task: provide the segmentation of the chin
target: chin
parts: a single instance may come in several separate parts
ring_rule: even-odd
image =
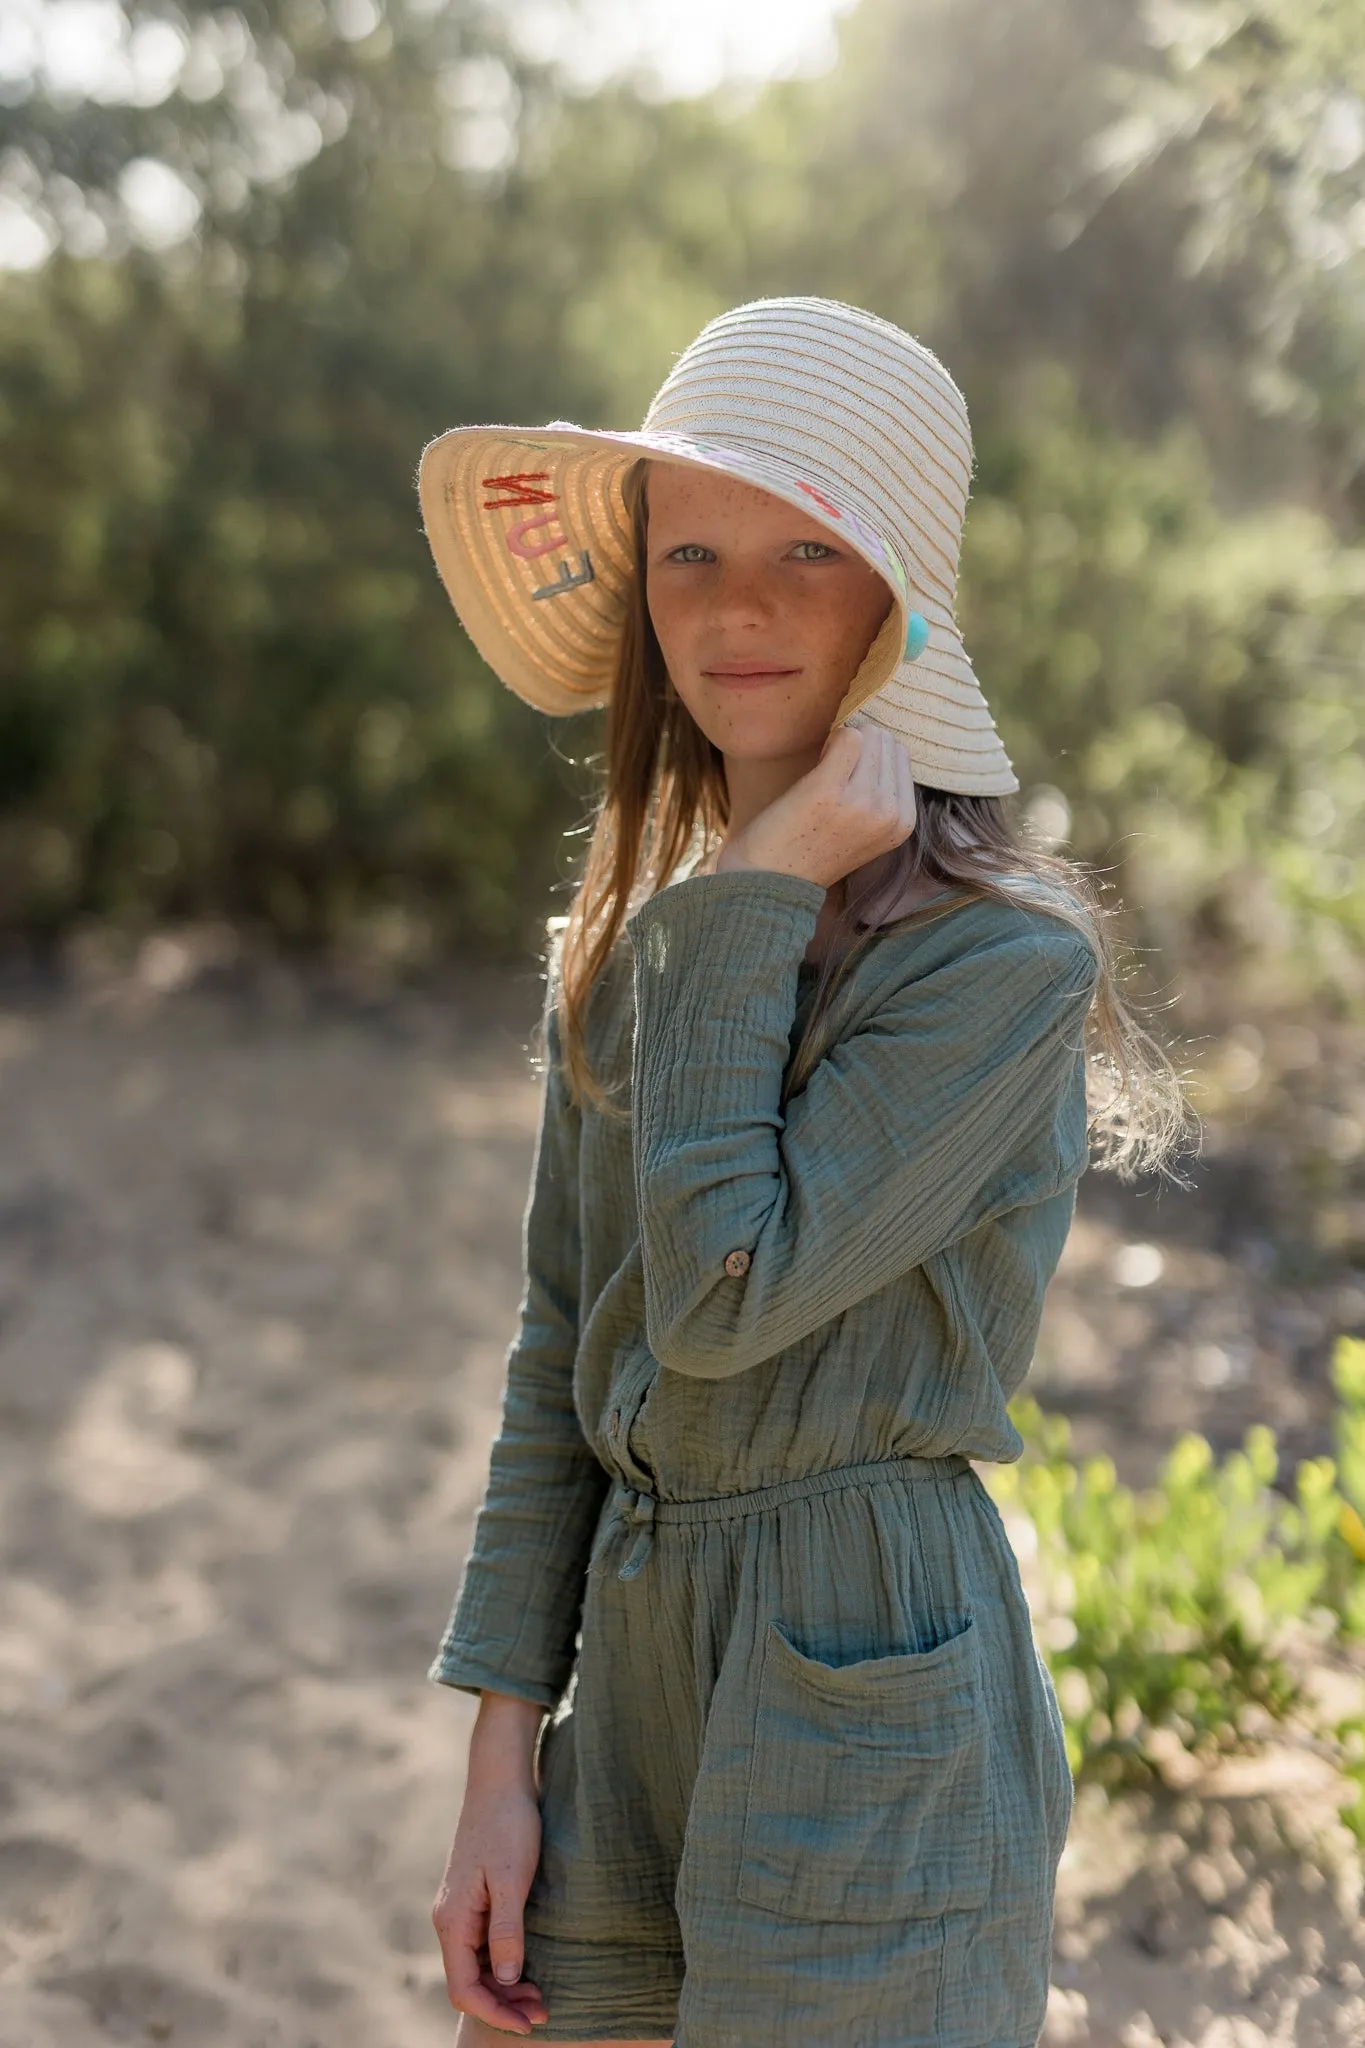
[[[821,749],[829,731],[833,713],[812,717],[807,709],[797,718],[789,706],[739,704],[718,711],[708,705],[707,715],[696,720],[708,739],[724,752],[739,758],[754,759],[782,758]]]
[[[782,759],[817,751],[823,743],[824,733],[811,737],[794,735],[790,728],[764,726],[757,730],[742,726],[726,728],[719,727],[706,735],[721,752],[732,758],[758,761]]]

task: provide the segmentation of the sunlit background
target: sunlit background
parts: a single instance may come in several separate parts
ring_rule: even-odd
[[[501,25],[511,53],[539,65],[553,65],[572,90],[589,93],[625,76],[658,98],[751,89],[768,79],[826,71],[837,61],[834,23],[853,0],[790,0],[790,4],[735,6],[704,0],[682,9],[659,0],[586,0],[525,0]],[[233,33],[228,9],[188,18],[178,10],[129,11],[112,0],[8,0],[0,22],[0,87],[9,103],[35,92],[71,111],[83,103],[156,107],[175,94],[194,102],[224,91],[232,65]],[[25,270],[43,262],[59,244],[75,255],[97,255],[109,249],[109,225],[96,209],[52,209],[60,188],[39,205],[40,185],[12,162],[0,205],[0,267]],[[121,166],[116,188],[125,230],[146,247],[165,249],[193,233],[202,212],[197,184],[150,156]],[[507,71],[497,59],[473,60],[455,87],[456,104],[469,115],[447,153],[458,167],[489,168],[504,165],[516,151],[515,95]],[[277,175],[304,164],[325,143],[322,126],[289,119],[289,109],[249,86],[263,138],[261,168]],[[330,15],[333,32],[349,42],[367,41],[380,29],[381,15],[373,0],[340,0]]]
[[[1362,619],[1361,245],[1365,230],[1359,24],[1350,6],[1089,5],[1067,0],[698,6],[341,0],[198,9],[86,0],[8,0],[0,19],[0,242],[5,455],[0,927],[41,944],[80,925],[221,916],[292,942],[380,943],[398,962],[523,949],[564,873],[561,830],[580,817],[592,722],[550,731],[494,686],[450,619],[413,520],[416,453],[444,425],[481,418],[635,423],[672,358],[710,314],[747,295],[806,288],[870,304],[938,346],[969,395],[979,460],[964,561],[963,620],[1042,837],[1113,867],[1138,941],[1159,947],[1158,983],[1192,969],[1251,999],[1359,995]]]
[[[460,421],[637,423],[671,361],[712,314],[759,294],[817,291],[873,308],[929,341],[966,391],[978,448],[959,606],[966,640],[1020,777],[1024,829],[1101,870],[1154,1028],[1172,1043],[1206,1123],[1184,1191],[1086,1180],[1031,1382],[1096,1465],[1082,1485],[1039,1423],[1031,1523],[1039,1625],[1086,1769],[1152,1773],[1159,1749],[1276,1736],[1304,1815],[1356,1769],[1364,1833],[1365,1361],[1340,1347],[1365,1319],[1365,10],[1349,0],[255,0],[0,0],[0,1608],[0,1963],[0,2043],[46,2048],[145,2038],[216,2048],[414,2048],[449,2039],[425,1914],[465,1723],[422,1682],[478,1497],[520,1281],[519,1227],[538,1099],[527,1057],[546,916],[566,909],[592,800],[600,723],[545,721],[498,684],[465,641],[431,565],[414,489],[421,446]],[[1049,2048],[1348,2044],[1365,2038],[1359,1931],[1337,1887],[1283,1906],[1265,1828],[1238,1866],[1233,1794],[1221,1818],[1088,1817],[1071,1874]],[[1276,1660],[1292,1637],[1313,1682],[1336,1718],[1299,1725]],[[1176,1447],[1144,1549],[1113,1486],[1151,1482]],[[1150,1859],[1185,1834],[1179,1915]],[[1228,1455],[1258,1426],[1251,1463],[1214,1470],[1180,1433]]]

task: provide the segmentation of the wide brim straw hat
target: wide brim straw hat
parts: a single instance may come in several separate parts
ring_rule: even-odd
[[[925,787],[981,796],[1010,794],[1019,787],[964,647],[955,612],[958,559],[974,463],[966,401],[942,363],[918,340],[871,313],[821,298],[755,300],[714,319],[681,355],[636,431],[598,431],[559,421],[544,427],[464,426],[440,434],[422,451],[417,482],[424,526],[443,585],[477,650],[506,685],[544,713],[563,715],[604,704],[610,695],[634,568],[631,521],[621,487],[628,468],[643,457],[737,477],[801,509],[863,558],[886,580],[895,601],[832,721],[874,722],[903,740],[916,780]]]

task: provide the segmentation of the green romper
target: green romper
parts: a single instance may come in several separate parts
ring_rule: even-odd
[[[671,2037],[687,2048],[1033,2048],[1045,2017],[1055,1873],[1072,1805],[1060,1720],[1000,1517],[969,1460],[1012,1460],[1023,1448],[1005,1406],[1025,1375],[1087,1154],[1082,1028],[1097,969],[1084,941],[1045,913],[972,897],[887,930],[850,971],[818,1066],[781,1109],[782,1079],[813,984],[803,960],[826,891],[780,873],[727,872],[676,881],[636,908],[589,1002],[588,1049],[602,1081],[624,1080],[629,1123],[572,1107],[561,1079],[551,992],[542,1120],[524,1229],[526,1283],[490,1476],[454,1611],[430,1676],[453,1687],[513,1694],[552,1710],[538,1753],[543,1849],[526,1906],[526,1974],[546,1995],[549,2039]]]

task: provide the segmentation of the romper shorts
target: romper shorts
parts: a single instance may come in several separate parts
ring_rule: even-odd
[[[1051,1957],[1053,1890],[1073,1800],[1056,1697],[1035,1645],[1016,1563],[994,1503],[967,1460],[951,1456],[852,1465],[725,1497],[666,1501],[621,1484],[604,1500],[588,1565],[578,1658],[565,1700],[543,1731],[539,1755],[542,1854],[526,1904],[526,1975],[544,1993],[550,2018],[535,2034],[550,2040],[666,2038],[690,2048],[1034,2048],[1044,2022]]]

